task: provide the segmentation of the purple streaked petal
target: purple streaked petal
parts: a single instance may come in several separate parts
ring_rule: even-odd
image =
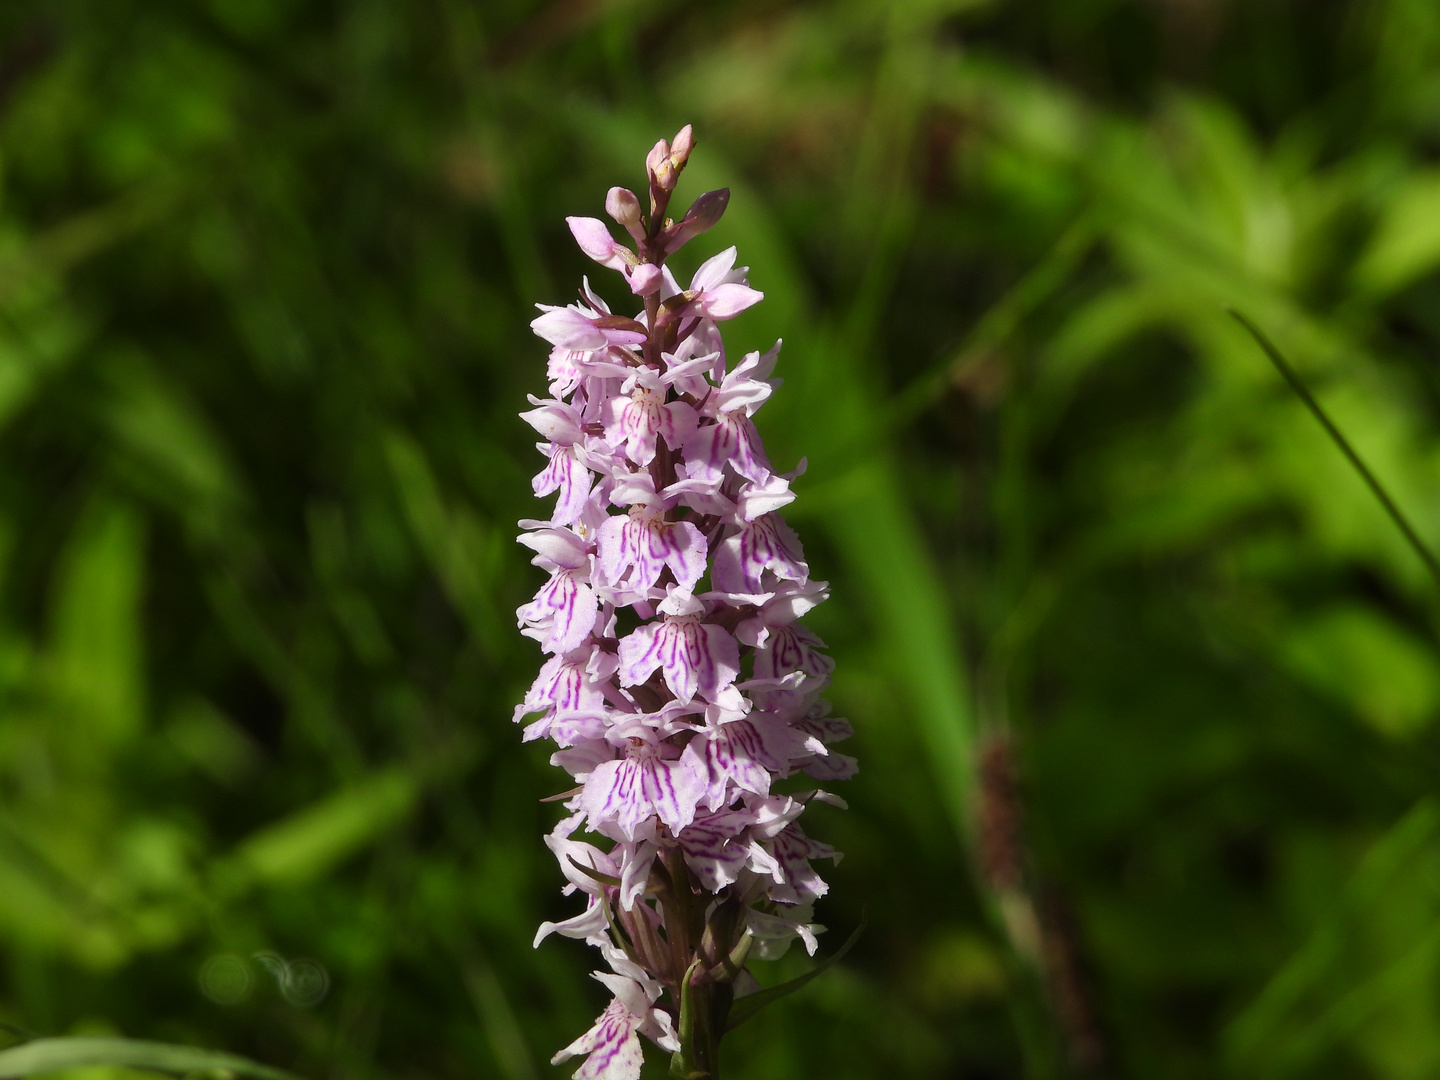
[[[578,579],[576,570],[560,570],[541,589],[533,602],[518,609],[517,614],[521,626],[527,628],[548,653],[567,653],[579,647],[590,633],[598,614],[598,601],[593,590]]]
[[[826,678],[833,670],[833,660],[818,651],[825,643],[806,627],[791,625],[774,629],[765,647],[755,652],[755,678],[775,678],[796,670],[814,678]]]
[[[738,475],[757,484],[762,483],[770,476],[770,467],[758,434],[751,420],[742,412],[722,413],[715,424],[699,426],[685,441],[683,451],[687,464],[687,477],[718,483],[722,480],[724,466],[728,463]]]
[[[809,572],[798,537],[790,527],[777,514],[766,514],[749,523],[736,535],[723,542],[716,551],[712,573],[712,582],[718,591],[745,594],[761,593],[761,574],[770,569],[780,580],[805,581]]]
[[[537,496],[544,496],[558,489],[560,493],[552,520],[553,525],[568,525],[579,519],[585,509],[592,488],[592,475],[582,462],[574,447],[557,445],[550,450],[550,460],[547,468],[534,478],[532,485]]]
[[[682,760],[688,760],[695,771],[707,779],[706,805],[712,812],[730,803],[738,791],[746,791],[763,796],[768,795],[772,776],[788,774],[792,758],[804,755],[804,736],[766,713],[753,713],[752,717],[722,723],[696,735],[686,747]]]
[[[517,722],[526,715],[542,711],[549,715],[569,713],[590,713],[604,709],[604,696],[597,679],[591,674],[591,660],[583,652],[564,656],[555,656],[546,661],[523,701],[516,709],[514,718]],[[532,738],[527,728],[526,741]]]
[[[802,767],[807,776],[823,782],[829,782],[854,778],[858,771],[858,762],[855,757],[833,752],[817,755]]]
[[[612,445],[625,444],[628,457],[638,465],[645,466],[655,457],[657,437],[662,437],[672,449],[680,448],[696,427],[697,417],[693,408],[682,402],[665,402],[663,390],[638,387],[630,396],[613,399],[610,403],[605,436]]]
[[[669,525],[658,540],[664,551],[664,561],[675,577],[678,587],[687,591],[692,590],[705,573],[707,546],[704,536],[695,525],[689,522],[677,522]]]
[[[643,1063],[643,1053],[637,1032],[643,1018],[634,1014],[620,1000],[611,1003],[597,1019],[593,1028],[551,1058],[551,1064],[558,1064],[580,1054],[588,1055],[584,1063],[572,1076],[572,1080],[639,1080]]]
[[[828,891],[828,886],[810,864],[810,859],[825,857],[836,858],[833,848],[810,839],[797,825],[791,824],[782,832],[773,837],[767,845],[781,871],[769,892],[770,898],[783,903],[802,904],[818,899]]]
[[[662,625],[654,622],[643,624],[620,642],[618,652],[620,666],[618,670],[619,680],[622,687],[634,686],[644,683],[661,664],[655,642]]]
[[[646,757],[639,760],[642,796],[653,806],[654,812],[673,834],[678,834],[693,821],[698,802],[705,792],[704,776],[698,774],[685,762],[678,760],[664,760],[657,757]]]
[[[626,516],[609,518],[597,532],[597,563],[606,585],[613,587],[623,585],[631,590],[642,593],[655,586],[663,569],[668,565],[681,588],[691,589],[705,572],[706,544],[703,535],[690,522],[667,522],[656,513],[639,507]]]
[[[739,842],[733,832],[712,816],[708,819],[700,819],[690,825],[678,838],[687,864],[706,889],[713,893],[737,880],[749,857],[747,842]]]
[[[666,683],[681,703],[689,703],[698,693],[710,700],[737,677],[739,668],[738,645],[733,636],[721,627],[702,623],[694,616],[667,618],[662,625],[644,624],[619,643],[621,686],[639,685],[659,667]]]
[[[634,841],[641,825],[656,817],[676,834],[693,820],[696,804],[704,793],[705,783],[688,765],[659,758],[650,752],[637,757],[633,756],[601,764],[589,776],[575,805],[588,817],[592,830],[613,823],[625,838]]]

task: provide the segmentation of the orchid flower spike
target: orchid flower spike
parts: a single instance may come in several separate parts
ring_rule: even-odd
[[[670,253],[717,224],[729,200],[728,188],[701,195],[679,223],[660,216],[695,143],[688,125],[671,142],[659,141],[646,160],[652,211],[648,223],[635,193],[612,187],[604,205],[635,246],[621,244],[600,219],[571,217],[569,227],[586,255],[620,275],[645,306],[632,317],[612,313],[585,283],[578,306],[542,306],[532,328],[550,344],[550,396],[520,414],[538,434],[546,465],[533,482],[538,497],[559,492],[548,520],[523,521],[520,539],[549,578],[517,613],[521,629],[549,655],[516,714],[527,741],[549,737],[557,747],[550,760],[574,778],[564,817],[547,840],[582,911],[538,932],[580,938],[597,947],[608,970],[594,975],[614,996],[592,1028],[558,1053],[555,1062],[584,1055],[579,1080],[638,1080],[644,1037],[673,1055],[672,1075],[719,1079],[718,1046],[731,1004],[758,989],[747,963],[777,957],[795,939],[816,951],[812,906],[828,889],[811,862],[840,855],[801,830],[806,805],[837,798],[776,783],[801,773],[824,784],[854,775],[855,761],[830,747],[852,733],[823,700],[832,666],[821,639],[797,621],[829,595],[825,583],[812,581],[800,540],[781,515],[798,472],[774,472],[752,418],[774,391],[779,346],[728,362],[719,325],[762,299],[730,248],[704,262],[684,291],[662,265]]]

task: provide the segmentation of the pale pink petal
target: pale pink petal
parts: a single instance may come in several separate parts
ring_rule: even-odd
[[[690,285],[690,291],[703,292],[716,287],[725,282],[734,265],[737,253],[736,247],[731,246],[702,263],[693,276]]]
[[[554,345],[573,350],[593,350],[603,348],[609,343],[592,322],[573,308],[554,308],[531,321],[531,328],[537,335]]]
[[[583,440],[582,422],[579,413],[569,404],[557,401],[542,401],[531,398],[540,407],[520,414],[521,418],[537,430],[543,437],[551,442],[568,446]]]
[[[742,519],[748,522],[782,508],[794,500],[795,496],[788,480],[778,475],[772,474],[763,480],[743,489],[736,502]]]
[[[609,269],[622,270],[628,263],[621,253],[626,250],[614,240],[604,222],[596,218],[580,217],[567,217],[566,221],[577,243],[587,256]]]
[[[660,268],[652,264],[644,263],[631,268],[627,267],[625,271],[627,282],[633,294],[639,296],[646,296],[659,290],[662,284],[662,273]]]
[[[726,283],[718,286],[701,294],[693,303],[689,311],[717,320],[732,318],[765,298],[763,293],[748,286],[736,283]]]
[[[602,901],[591,897],[585,910],[580,914],[559,922],[547,921],[540,924],[531,947],[538,947],[541,942],[552,933],[557,933],[564,937],[585,940],[601,937],[606,934],[608,927],[608,920]]]

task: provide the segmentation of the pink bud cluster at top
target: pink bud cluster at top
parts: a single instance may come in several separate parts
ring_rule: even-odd
[[[815,950],[812,904],[827,888],[810,861],[837,853],[806,835],[798,820],[811,800],[840,801],[816,789],[781,792],[775,782],[799,774],[827,782],[852,776],[855,761],[829,748],[851,732],[821,699],[833,664],[799,618],[827,597],[827,585],[811,580],[799,540],[781,516],[796,474],[774,472],[752,419],[780,382],[771,378],[780,346],[729,363],[718,326],[761,300],[730,248],[703,263],[683,290],[664,264],[666,257],[721,219],[729,190],[706,193],[676,222],[664,213],[693,143],[688,126],[669,144],[662,140],[648,157],[649,215],[631,191],[611,189],[605,207],[632,243],[619,244],[601,219],[571,217],[567,223],[585,255],[620,274],[644,308],[633,317],[614,314],[586,282],[575,305],[542,308],[532,327],[550,345],[550,395],[521,416],[541,434],[546,466],[533,483],[537,496],[557,495],[550,520],[523,520],[520,538],[550,578],[518,613],[520,627],[550,655],[516,713],[527,741],[547,737],[560,746],[551,759],[579,782],[564,804],[570,813],[547,839],[573,891],[587,898],[579,915],[541,927],[535,943],[553,932],[594,943],[612,970],[595,974],[615,995],[592,1029],[555,1058],[589,1055],[575,1077],[632,1080],[640,1075],[640,1033],[714,1076],[714,1052],[731,999],[755,987],[744,962],[778,954],[796,937]],[[597,843],[574,838],[583,828]]]

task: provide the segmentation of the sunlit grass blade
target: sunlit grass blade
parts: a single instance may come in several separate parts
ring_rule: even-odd
[[[1232,306],[1226,310],[1251,335],[1297,396],[1303,401],[1385,509],[1397,527],[1440,585],[1440,563],[1381,484],[1271,341],[1249,318]]]
[[[35,1040],[0,1052],[0,1080],[8,1080],[88,1066],[114,1066],[151,1071],[180,1076],[196,1072],[266,1080],[296,1080],[293,1074],[266,1066],[237,1055],[193,1047],[113,1037],[61,1037]]]

